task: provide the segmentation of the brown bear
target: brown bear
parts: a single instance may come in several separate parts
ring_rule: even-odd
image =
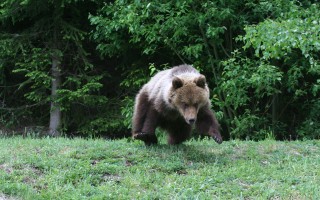
[[[168,144],[179,144],[188,139],[191,135],[192,127],[194,124],[198,132],[202,134],[207,134],[214,138],[217,143],[222,143],[222,138],[219,131],[219,125],[214,114],[210,109],[209,89],[207,85],[205,76],[200,74],[197,70],[190,65],[180,65],[167,70],[158,72],[148,83],[144,85],[137,95],[135,101],[132,125],[132,137],[143,141],[147,145],[156,144],[158,141],[155,132],[156,128],[160,127],[168,132]]]

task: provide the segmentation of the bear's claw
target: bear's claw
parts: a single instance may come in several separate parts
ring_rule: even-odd
[[[215,135],[213,136],[212,136],[215,141],[219,144],[223,143],[222,142],[222,140],[221,136],[217,136]]]
[[[133,134],[133,138],[136,139],[140,139],[140,140],[144,138],[149,134],[146,133],[141,132]]]

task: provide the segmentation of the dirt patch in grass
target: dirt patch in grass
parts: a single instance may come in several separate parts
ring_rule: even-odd
[[[4,163],[5,164],[0,164],[0,170],[2,170],[9,174],[11,174],[13,170],[13,168],[8,166],[8,165]],[[0,199],[1,200],[1,197]]]
[[[0,200],[20,200],[18,198],[10,197],[0,193]]]
[[[121,179],[121,176],[116,174],[113,174],[105,173],[102,177],[103,180],[106,181],[112,181],[118,183],[120,183]]]

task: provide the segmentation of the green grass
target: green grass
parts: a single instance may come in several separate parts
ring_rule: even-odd
[[[67,139],[63,138],[53,139],[38,139],[15,137],[0,139],[0,193],[21,199],[163,199],[320,199],[320,141],[308,141],[280,142],[269,140],[259,142],[247,141],[229,141],[218,145],[213,140],[191,141],[179,146],[169,146],[165,144],[150,147],[146,147],[139,141],[129,142],[125,139],[121,140],[109,141],[98,139]]]

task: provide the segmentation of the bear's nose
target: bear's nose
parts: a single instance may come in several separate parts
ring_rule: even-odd
[[[195,119],[189,119],[189,124],[191,125],[195,123]]]

